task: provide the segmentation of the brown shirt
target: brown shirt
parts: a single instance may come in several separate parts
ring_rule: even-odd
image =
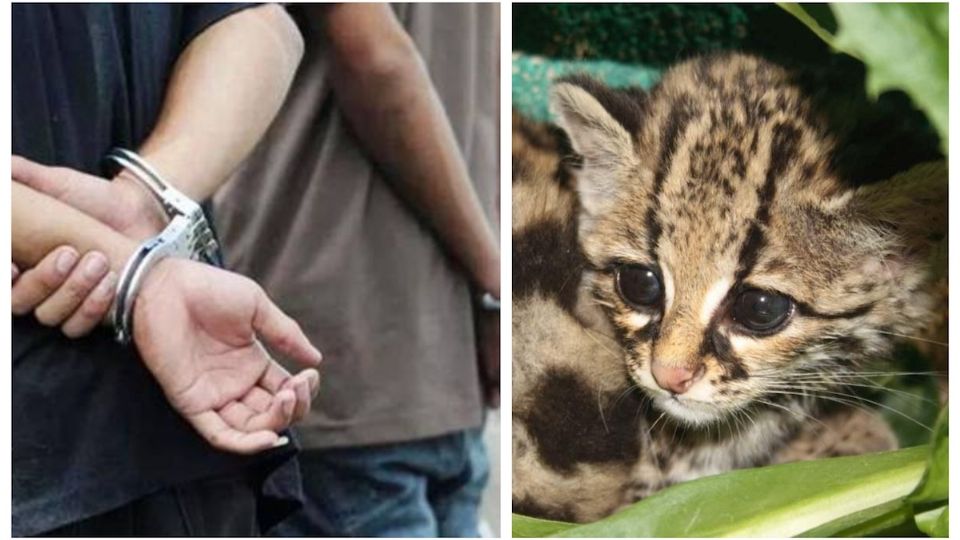
[[[321,389],[312,413],[299,429],[306,446],[315,448],[406,441],[478,426],[482,416],[469,285],[413,210],[399,198],[366,157],[341,117],[331,88],[322,39],[305,29],[306,54],[286,104],[260,146],[216,199],[215,212],[229,267],[258,281],[283,310],[296,319],[325,356]],[[451,121],[481,201],[494,223],[498,175],[498,13],[496,4],[413,4],[397,6],[396,13],[418,46]]]

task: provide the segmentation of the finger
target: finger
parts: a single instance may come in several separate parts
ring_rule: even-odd
[[[84,255],[64,283],[36,308],[35,313],[37,319],[43,324],[50,326],[58,326],[72,315],[92,292],[109,271],[109,265],[106,256],[96,251],[91,251]]]
[[[287,437],[281,437],[271,430],[262,430],[248,433],[232,428],[216,411],[206,411],[187,418],[201,436],[213,447],[225,451],[242,454],[252,454],[288,443]]]
[[[276,432],[283,430],[291,424],[294,412],[296,397],[292,391],[285,390],[276,395],[265,411],[254,410],[243,402],[234,401],[220,409],[221,416],[230,427],[246,432],[253,432],[263,430],[270,430]]]
[[[14,284],[11,293],[12,312],[16,315],[24,315],[31,312],[61,286],[76,265],[79,258],[77,251],[69,246],[60,246],[46,256],[34,267],[22,273]]]
[[[267,410],[271,404],[273,399],[273,395],[262,388],[257,386],[255,386],[245,395],[240,399],[244,404],[256,412],[262,412]]]
[[[271,394],[276,394],[291,377],[290,373],[281,365],[276,360],[271,360],[267,368],[257,384]]]
[[[314,366],[319,364],[322,359],[322,354],[312,345],[296,322],[285,314],[268,298],[266,294],[260,291],[253,323],[254,330],[270,345],[286,356],[307,366]]]
[[[103,321],[112,306],[118,278],[115,272],[109,271],[83,302],[61,327],[62,332],[68,337],[75,338],[83,336],[89,333]]]
[[[304,419],[310,411],[312,403],[312,398],[310,390],[310,384],[308,380],[304,378],[296,378],[293,390],[296,396],[296,402],[292,422],[298,422]]]
[[[12,282],[16,282],[17,278],[18,277],[20,273],[18,268],[16,264],[11,262],[12,266],[11,274],[12,278]]]
[[[293,422],[297,422],[306,417],[310,410],[315,391],[319,386],[319,374],[314,369],[305,369],[284,383],[283,388],[292,390],[296,395],[296,406],[293,417]]]

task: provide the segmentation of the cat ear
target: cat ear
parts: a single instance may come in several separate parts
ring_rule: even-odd
[[[636,103],[632,103],[628,95],[611,89],[592,79],[581,77],[575,77],[562,80],[553,86],[551,93],[551,111],[568,136],[574,151],[583,157],[584,174],[579,175],[578,189],[581,194],[581,201],[588,211],[599,210],[599,206],[617,192],[618,174],[632,166],[636,159],[631,134],[625,126],[632,126],[638,116],[639,107]]]
[[[946,160],[919,164],[887,180],[858,188],[850,200],[851,209],[873,226],[885,232],[893,238],[892,249],[885,258],[905,263],[911,262],[936,265],[939,261],[931,260],[945,253],[946,237],[948,226],[948,175]]]

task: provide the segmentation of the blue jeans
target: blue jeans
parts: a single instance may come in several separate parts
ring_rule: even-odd
[[[303,451],[299,457],[304,484],[305,506],[271,530],[272,536],[446,537],[478,537],[478,515],[482,492],[488,478],[489,468],[481,430],[478,428],[415,441],[381,445]]]

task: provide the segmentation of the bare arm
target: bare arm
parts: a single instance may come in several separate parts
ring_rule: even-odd
[[[304,47],[298,30],[284,10],[274,4],[236,12],[201,32],[182,53],[174,66],[159,119],[139,152],[171,182],[194,199],[208,198],[255,145],[277,112],[293,78]],[[14,157],[13,179],[67,203],[132,239],[141,240],[161,232],[167,219],[144,188],[123,172],[112,182],[64,168],[42,167]],[[52,326],[66,320],[63,331],[74,338],[92,329],[108,304],[112,278],[103,267],[100,272],[83,272],[84,263],[69,273],[56,264],[60,250],[35,267],[18,260],[23,275],[13,283],[14,310],[19,314],[35,309],[39,320]],[[83,259],[101,260],[102,256],[91,252]],[[32,242],[33,247],[51,244]],[[68,253],[76,250],[64,245]],[[35,233],[43,236],[42,228]]]
[[[247,155],[262,136],[277,113],[289,88],[303,53],[303,43],[298,29],[284,9],[276,5],[265,5],[235,13],[214,24],[195,38],[179,57],[168,85],[163,106],[156,125],[139,152],[172,183],[190,197],[198,201],[210,197]]]
[[[499,296],[499,251],[494,233],[482,210],[447,117],[414,44],[386,4],[339,4],[315,9],[310,18],[327,37],[332,55],[334,88],[345,115],[366,150],[401,194],[429,223],[445,247],[466,269],[476,285]]]
[[[12,212],[12,261],[22,268],[32,267],[58,246],[70,245],[81,254],[93,250],[104,253],[115,271],[119,271],[135,248],[136,243],[103,223],[66,204],[17,182],[11,184]]]

